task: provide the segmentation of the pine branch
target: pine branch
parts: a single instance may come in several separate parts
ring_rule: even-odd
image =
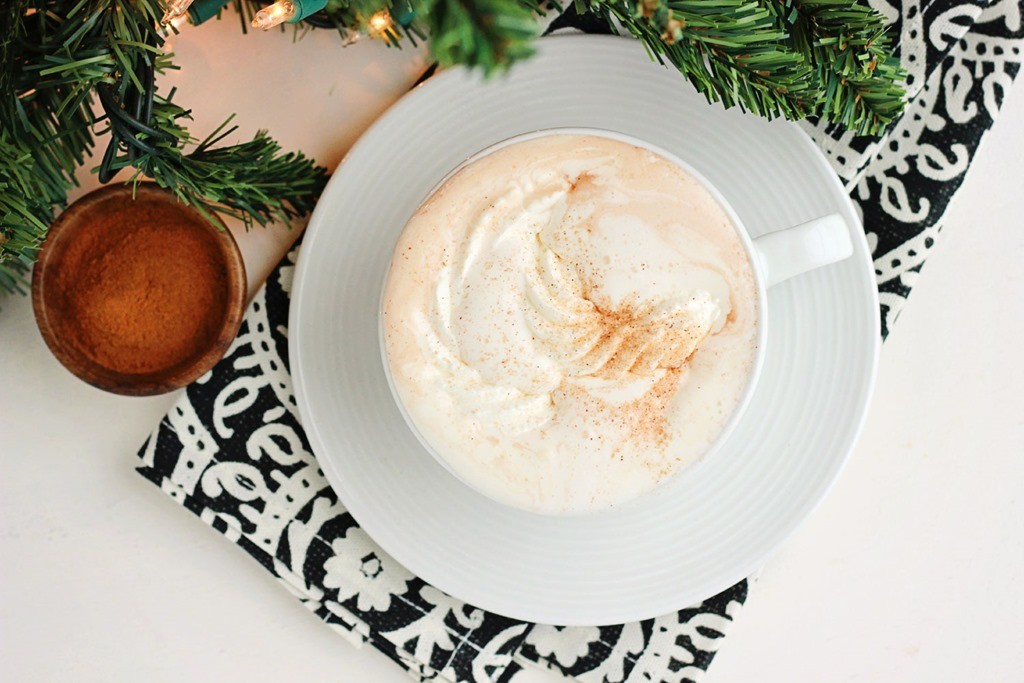
[[[903,110],[903,72],[892,55],[881,15],[855,0],[578,0],[592,11],[620,25],[641,40],[656,59],[674,65],[709,101],[721,101],[726,107],[736,106],[768,118],[779,116],[794,120],[817,114],[864,135],[877,135]]]
[[[805,117],[814,110],[817,94],[813,86],[811,67],[804,55],[789,48],[785,41],[786,36],[772,12],[757,0],[589,0],[589,8],[610,21],[614,19],[643,42],[654,58],[674,65],[709,101],[720,101],[727,107],[737,106],[768,118],[782,116],[792,119]]]
[[[211,138],[196,145],[185,126],[189,112],[171,102],[173,95],[151,97],[153,76],[176,68],[157,28],[163,0],[7,0],[0,12],[0,289],[18,289],[54,215],[75,183],[74,173],[90,153],[96,137],[110,133],[117,142],[104,157],[104,170],[134,167],[133,181],[148,176],[212,218],[219,213],[262,224],[308,213],[325,182],[325,171],[300,153],[284,153],[264,130],[246,143],[217,147],[235,129],[222,126]],[[575,0],[578,11],[588,10],[638,37],[654,58],[679,70],[706,98],[768,117],[802,118],[816,114],[863,134],[879,134],[903,109],[902,71],[892,54],[881,17],[860,0]],[[538,29],[537,17],[551,7],[534,0],[331,0],[317,21],[348,36],[353,29],[366,29],[373,14],[388,10],[396,22],[382,37],[397,46],[403,35],[414,42],[429,34],[431,52],[441,65],[466,64],[491,75],[530,55]],[[246,20],[262,0],[234,0],[246,29]],[[95,94],[112,119],[95,117]]]
[[[539,33],[537,16],[541,11],[534,0],[413,0],[412,5],[416,15],[421,18],[430,37],[429,44],[432,55],[442,68],[458,64],[479,68],[488,76],[505,69],[516,61],[529,57],[533,52],[532,43]]]
[[[575,0],[578,12],[589,11],[641,39],[653,58],[676,67],[705,97],[770,118],[800,119],[817,114],[862,134],[877,135],[903,110],[903,72],[891,52],[882,17],[861,0]],[[366,14],[390,8],[393,14],[413,14],[429,36],[432,53],[441,66],[463,64],[481,68],[488,76],[531,54],[537,27],[535,16],[559,4],[540,5],[534,0],[394,0],[330,0],[326,13],[338,26],[365,25]]]
[[[127,131],[126,117],[146,118],[142,109],[128,112],[125,103],[133,102],[141,107],[146,98],[132,97],[152,87],[140,81],[140,66],[151,65],[157,74],[174,68],[173,55],[164,52],[156,21],[163,11],[159,0],[14,0],[0,9],[0,118],[0,289],[24,291],[24,273],[36,254],[57,207],[65,204],[68,191],[76,184],[74,175],[93,146],[94,136]],[[194,141],[182,124],[189,114],[168,97],[155,97],[146,134],[133,131],[111,153],[111,168],[134,167],[133,182],[149,177],[212,219],[218,214],[236,216],[248,224],[290,219],[310,211],[326,180],[326,171],[300,153],[281,153],[280,146],[262,130],[251,141],[225,147],[215,146],[236,129],[225,130],[226,123],[209,139],[187,152]],[[93,113],[94,92],[119,116],[105,123]]]
[[[794,49],[808,55],[815,69],[822,91],[821,112],[828,120],[867,135],[876,135],[901,113],[904,107],[902,83],[905,73],[892,53],[882,16],[865,5],[853,4],[847,0],[773,0],[778,14],[788,31]]]
[[[68,28],[43,11],[27,18],[24,2],[12,2],[0,9],[0,290],[25,292],[25,275],[37,252],[53,217],[53,207],[65,203],[67,193],[76,183],[74,175],[92,146],[90,98],[86,87],[73,80],[51,78],[41,87],[32,87],[35,77],[25,73],[43,70],[46,45],[61,45]]]
[[[178,122],[189,117],[188,113],[168,100],[159,100],[154,107],[154,118],[160,131],[174,131],[174,141],[152,140],[155,151],[145,153],[131,160],[122,157],[116,165],[135,167],[134,180],[148,177],[174,193],[180,201],[196,208],[214,222],[219,214],[238,218],[249,228],[254,222],[263,225],[276,220],[283,222],[310,213],[326,182],[326,169],[315,165],[300,152],[281,153],[280,145],[264,131],[259,131],[252,140],[238,144],[218,147],[218,143],[236,131],[236,127],[229,127],[230,118],[189,153],[177,141],[193,142]]]

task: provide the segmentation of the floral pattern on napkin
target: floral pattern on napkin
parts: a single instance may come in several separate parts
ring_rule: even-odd
[[[142,448],[139,472],[254,558],[323,621],[354,644],[371,643],[419,680],[510,682],[525,666],[542,665],[586,683],[697,681],[707,669],[747,596],[747,580],[694,607],[654,619],[619,626],[569,628],[520,622],[474,608],[435,589],[401,567],[366,535],[335,497],[310,450],[299,421],[287,365],[287,312],[295,252],[285,258],[251,305],[237,339],[225,357],[212,371],[188,388]],[[887,335],[938,235],[946,208],[1021,66],[1024,37],[1019,0],[931,0],[889,3],[873,0],[871,4],[891,18],[908,78],[910,100],[906,112],[880,141],[857,138],[816,121],[801,124],[826,154],[858,206],[872,247],[881,295],[883,331]],[[601,27],[568,14],[552,26],[597,30]]]
[[[249,553],[325,622],[354,643],[370,642],[421,680],[508,682],[524,665],[539,663],[584,681],[675,680],[693,678],[708,665],[728,624],[746,597],[744,583],[693,608],[643,622],[599,628],[565,628],[521,622],[478,609],[449,596],[414,576],[373,542],[338,501],[311,452],[300,423],[288,368],[287,337],[288,300],[297,251],[292,251],[276,269],[249,308],[238,336],[221,363],[187,389],[141,450],[141,472],[173,498]]]

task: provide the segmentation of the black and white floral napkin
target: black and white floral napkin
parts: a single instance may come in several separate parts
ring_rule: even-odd
[[[312,454],[299,421],[287,363],[287,316],[296,251],[287,255],[252,302],[237,338],[221,363],[187,390],[140,450],[140,473],[248,553],[329,626],[351,642],[373,644],[418,680],[506,682],[527,666],[545,666],[584,682],[693,681],[702,677],[747,595],[747,580],[691,608],[646,621],[607,627],[562,627],[521,622],[477,609],[445,594],[409,573],[376,545],[339,503]],[[906,112],[882,140],[863,140],[814,122],[802,124],[826,154],[859,207],[874,253],[882,306],[883,334],[887,334],[937,238],[945,210],[1021,65],[1024,42],[1019,1],[925,0],[901,4],[873,3],[893,20],[912,98]],[[555,25],[594,29],[583,19],[569,15]]]

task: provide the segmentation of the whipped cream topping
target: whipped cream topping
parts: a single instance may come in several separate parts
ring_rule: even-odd
[[[750,262],[725,212],[697,181],[661,156],[626,143],[596,136],[554,135],[509,145],[468,165],[443,184],[412,217],[397,244],[384,294],[383,325],[386,354],[398,395],[420,434],[462,480],[501,501],[536,512],[561,513],[601,509],[637,496],[702,455],[727,421],[743,393],[756,350],[757,298]]]

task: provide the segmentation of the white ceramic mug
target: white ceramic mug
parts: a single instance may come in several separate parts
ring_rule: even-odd
[[[768,322],[767,290],[771,287],[808,271],[844,260],[853,254],[850,227],[840,214],[826,215],[794,226],[784,227],[753,239],[733,209],[713,184],[695,169],[675,155],[653,144],[625,134],[593,128],[552,128],[527,133],[506,139],[482,150],[457,166],[436,183],[421,203],[425,202],[446,182],[462,168],[505,147],[531,139],[553,135],[585,135],[605,137],[649,150],[675,164],[701,184],[726,212],[746,251],[755,277],[758,300],[758,328],[755,360],[750,370],[745,390],[734,412],[701,459],[706,459],[719,449],[739,422],[754,392],[765,359]],[[393,397],[409,428],[428,452],[452,474],[471,487],[423,436],[404,405],[395,386],[384,343],[383,322],[383,287],[379,309],[380,351],[385,373]]]

